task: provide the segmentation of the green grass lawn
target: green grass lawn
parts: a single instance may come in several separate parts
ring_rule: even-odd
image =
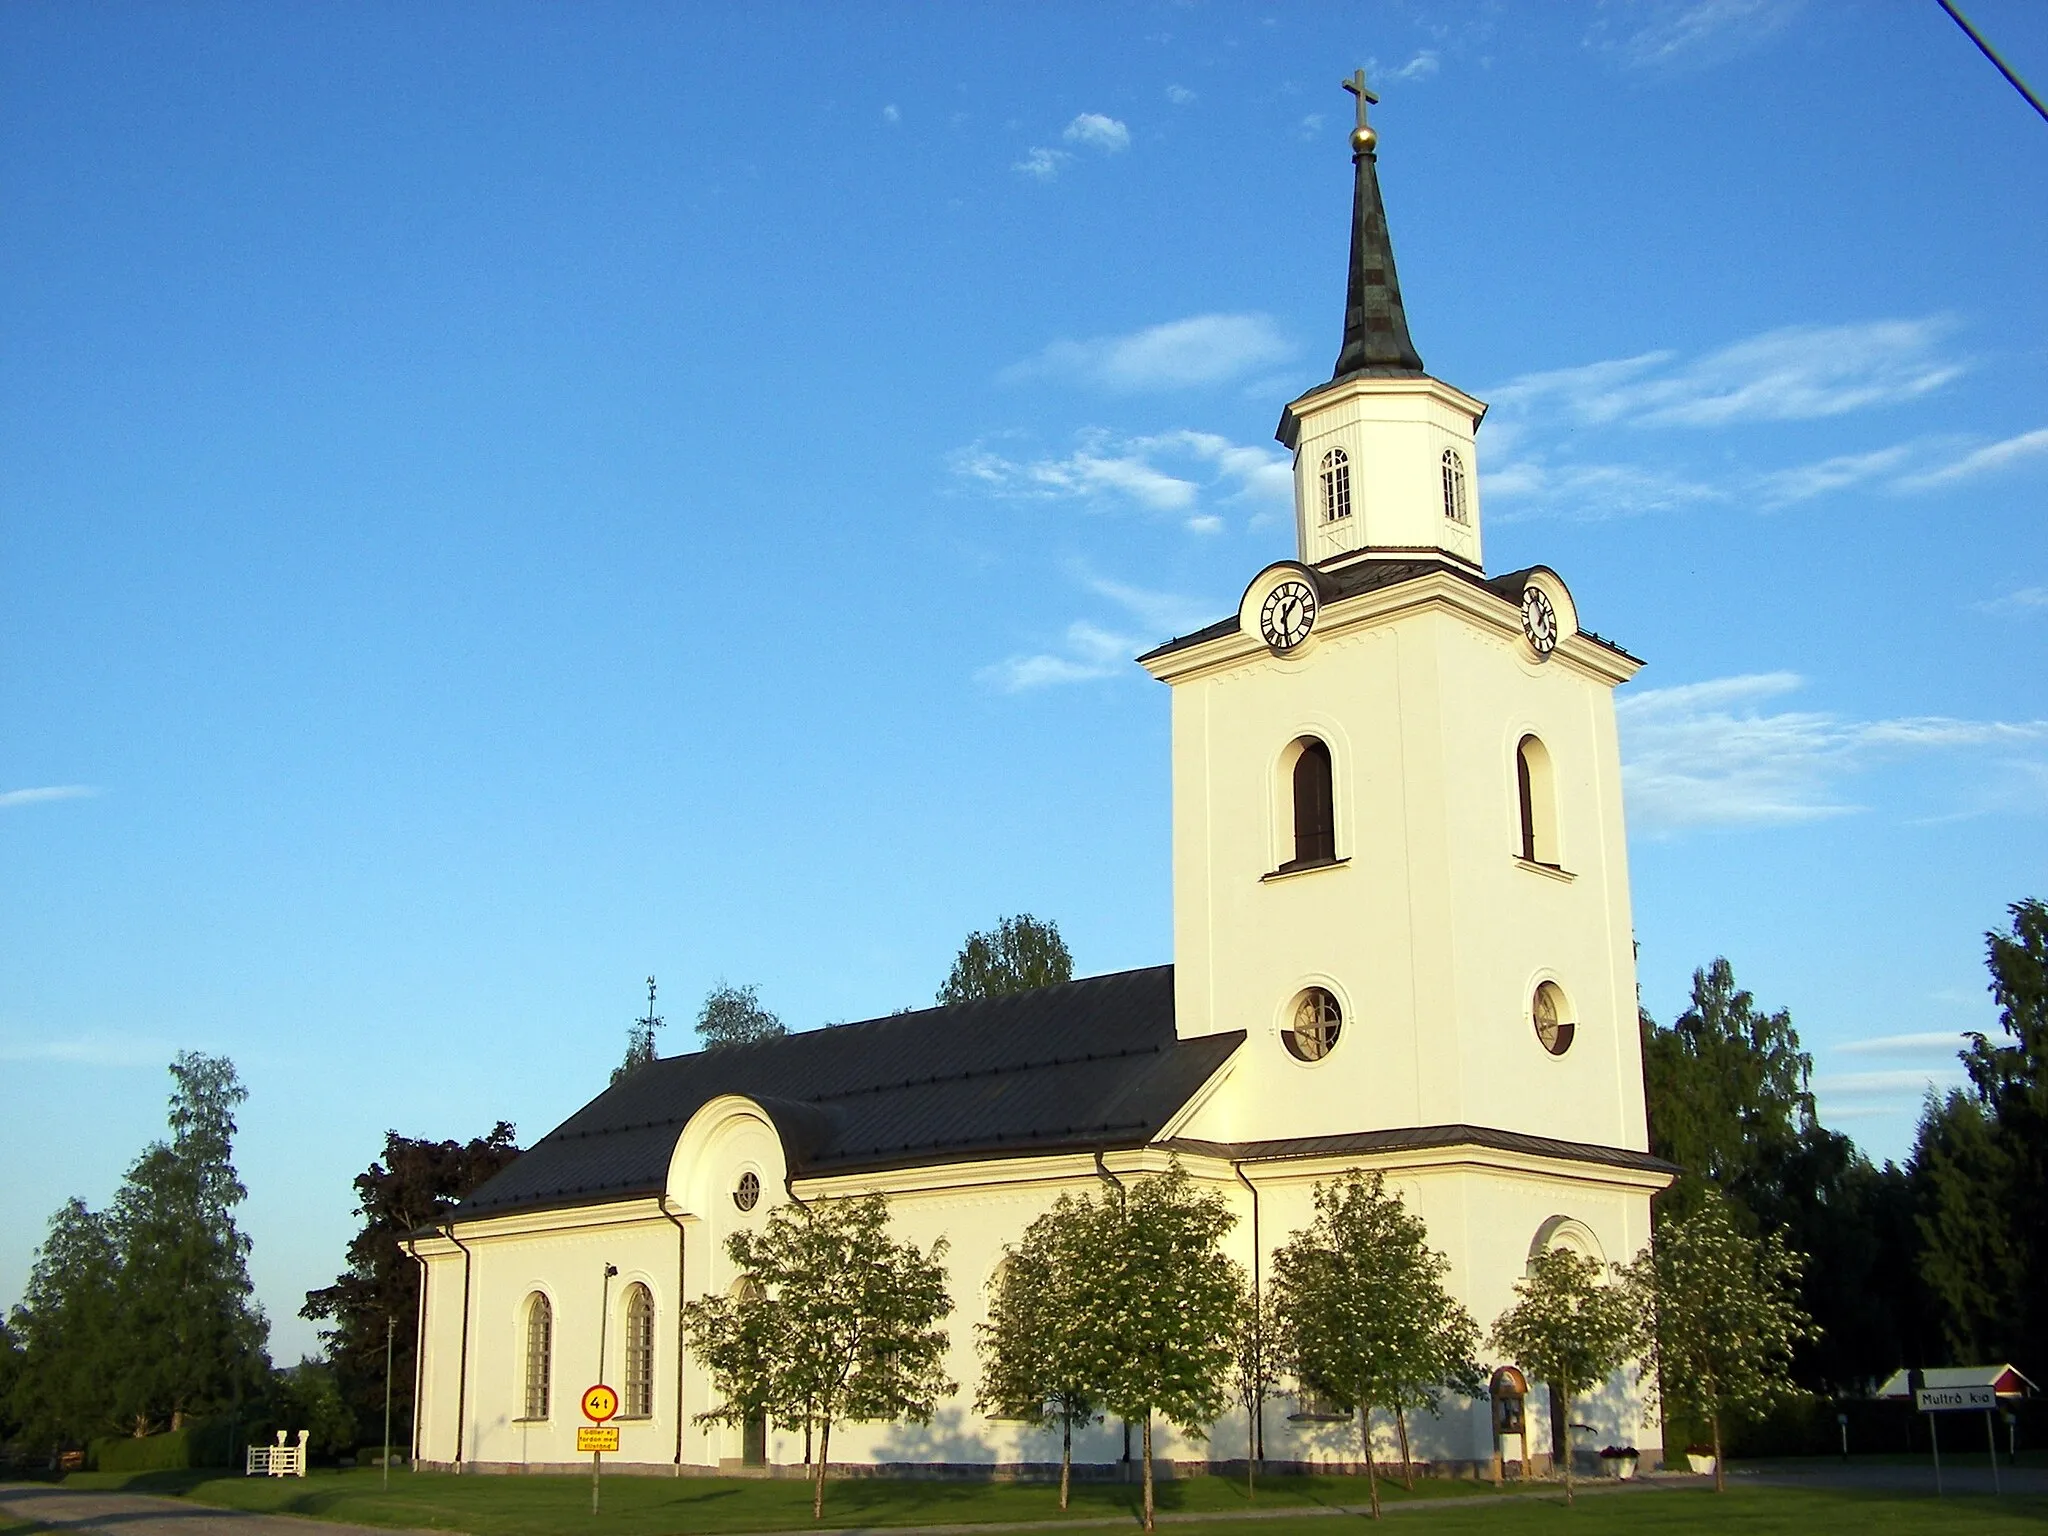
[[[64,1486],[181,1495],[203,1503],[384,1526],[454,1530],[478,1536],[715,1536],[719,1533],[801,1529],[810,1525],[807,1485],[801,1481],[614,1476],[604,1481],[602,1514],[592,1519],[587,1478],[393,1473],[390,1493],[381,1492],[377,1470],[316,1472],[306,1479],[246,1479],[214,1472],[72,1475]],[[1861,1536],[1903,1536],[1951,1526],[1975,1536],[2048,1531],[2048,1498],[1932,1497],[1892,1492],[1736,1487],[1724,1496],[1690,1487],[1588,1495],[1567,1511],[1555,1486],[1537,1485],[1496,1495],[1485,1485],[1425,1478],[1410,1495],[1396,1483],[1382,1486],[1389,1509],[1464,1497],[1483,1501],[1403,1514],[1398,1529],[1418,1519],[1431,1536],[1530,1532],[1732,1533],[1736,1536],[1804,1536],[1839,1530]],[[1053,1487],[851,1478],[828,1485],[825,1526],[895,1526],[1060,1518]],[[1303,1517],[1172,1525],[1173,1536],[1332,1536],[1352,1520],[1308,1515],[1309,1507],[1358,1506],[1366,1498],[1362,1479],[1348,1478],[1271,1478],[1249,1504],[1240,1481],[1206,1476],[1160,1483],[1161,1511],[1190,1515],[1301,1508]],[[1077,1484],[1070,1518],[1136,1521],[1138,1488],[1121,1484]],[[0,1525],[0,1536],[26,1536],[31,1527]]]

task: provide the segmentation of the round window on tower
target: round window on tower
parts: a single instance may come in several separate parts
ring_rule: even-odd
[[[1571,1018],[1568,1004],[1560,988],[1546,980],[1536,987],[1532,1000],[1532,1021],[1539,1041],[1550,1054],[1561,1057],[1570,1047],[1575,1033],[1575,1022]]]
[[[741,1174],[733,1193],[733,1199],[736,1206],[741,1212],[749,1212],[755,1208],[760,1198],[761,1188],[759,1176],[750,1170]]]
[[[1335,996],[1321,987],[1310,987],[1296,999],[1287,1027],[1283,1030],[1283,1040],[1288,1050],[1296,1059],[1306,1062],[1318,1061],[1328,1055],[1338,1040],[1342,1026],[1342,1010]]]

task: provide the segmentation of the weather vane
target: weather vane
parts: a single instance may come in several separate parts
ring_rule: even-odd
[[[1355,152],[1371,152],[1376,143],[1377,133],[1370,127],[1367,117],[1367,104],[1378,104],[1379,98],[1368,87],[1364,70],[1360,68],[1350,77],[1341,82],[1342,88],[1356,97],[1357,124],[1351,135],[1351,142]]]

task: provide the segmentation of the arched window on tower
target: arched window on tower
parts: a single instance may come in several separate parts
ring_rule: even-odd
[[[552,1333],[552,1307],[546,1295],[536,1291],[529,1297],[526,1320],[525,1382],[523,1418],[530,1420],[545,1420],[549,1415],[550,1397]]]
[[[1281,867],[1282,871],[1307,868],[1336,861],[1332,760],[1327,744],[1312,737],[1299,740],[1291,771],[1291,791],[1294,833],[1294,854]]]
[[[1551,759],[1542,742],[1533,735],[1524,735],[1517,746],[1516,762],[1520,831],[1519,855],[1523,860],[1551,868],[1560,868],[1557,833],[1555,798]]]
[[[627,1289],[624,1313],[624,1349],[621,1412],[624,1417],[649,1417],[652,1413],[654,1338],[654,1305],[648,1286],[636,1283]]]
[[[1324,454],[1321,463],[1321,482],[1323,498],[1323,521],[1334,522],[1351,516],[1351,488],[1348,461],[1348,456],[1342,448],[1332,448]]]
[[[1446,448],[1442,454],[1441,467],[1444,513],[1446,517],[1461,524],[1469,522],[1465,468],[1461,455],[1454,449]]]

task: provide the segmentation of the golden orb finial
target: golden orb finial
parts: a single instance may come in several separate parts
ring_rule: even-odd
[[[1373,152],[1377,142],[1377,132],[1369,126],[1359,126],[1350,133],[1350,142],[1354,153]]]

